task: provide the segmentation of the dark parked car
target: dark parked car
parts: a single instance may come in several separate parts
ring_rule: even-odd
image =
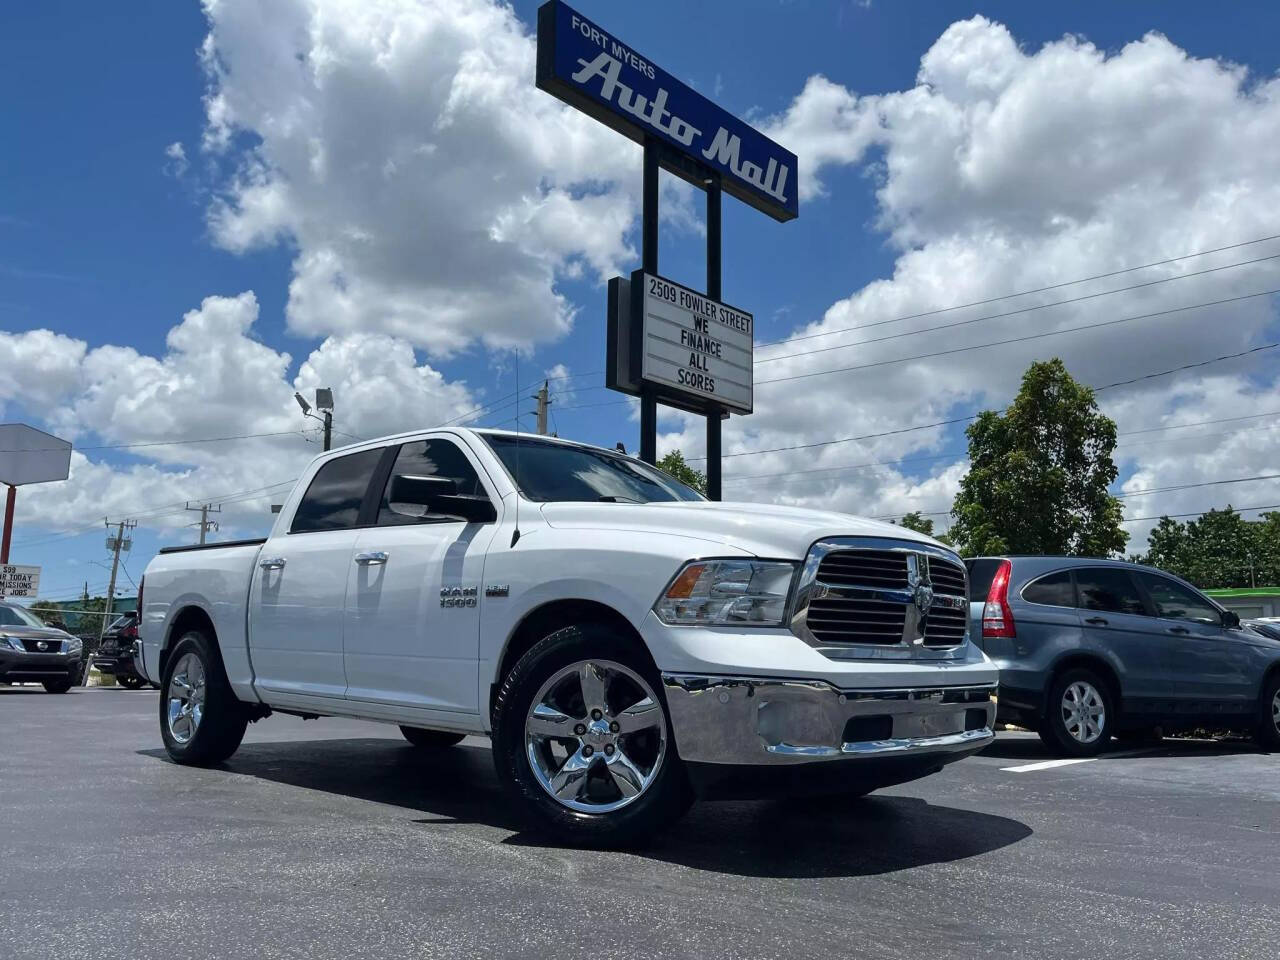
[[[49,693],[66,693],[78,680],[81,666],[82,642],[65,631],[47,625],[22,606],[0,602],[0,683],[40,682]]]
[[[136,612],[129,612],[114,620],[108,627],[98,648],[93,657],[93,666],[102,673],[114,675],[118,684],[127,689],[136,690],[149,683],[135,668],[136,643],[138,639],[137,616]]]
[[[1200,727],[1249,730],[1268,748],[1280,750],[1280,641],[1241,626],[1240,620],[1182,580],[1159,570],[1119,561],[1039,556],[1013,556],[966,559],[970,574],[971,628],[974,638],[1000,669],[998,719],[1037,730],[1046,744],[1067,756],[1098,754],[1111,736]]]

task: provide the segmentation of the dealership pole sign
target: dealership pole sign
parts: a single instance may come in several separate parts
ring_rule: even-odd
[[[640,143],[652,135],[690,161],[688,165],[673,162],[663,165],[702,188],[698,168],[707,168],[723,176],[723,190],[782,222],[798,216],[797,156],[644,58],[617,38],[558,0],[552,0],[539,9],[537,85]]]
[[[641,398],[641,459],[656,461],[657,401],[707,416],[707,494],[720,499],[720,420],[732,413],[749,414],[753,408],[753,316],[721,301],[721,191],[784,223],[798,216],[798,169],[795,155],[657,66],[652,60],[558,0],[550,0],[538,10],[537,86],[644,146],[641,270],[609,282],[606,386]],[[659,166],[707,192],[707,287],[700,292],[661,276],[658,268],[658,174]]]

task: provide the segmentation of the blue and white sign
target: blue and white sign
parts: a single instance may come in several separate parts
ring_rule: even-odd
[[[591,21],[558,0],[550,0],[539,9],[537,80],[538,86],[637,141],[653,136],[693,162],[695,168],[719,172],[723,190],[782,222],[798,216],[797,156],[667,73]],[[692,180],[690,170],[665,163],[672,172]]]

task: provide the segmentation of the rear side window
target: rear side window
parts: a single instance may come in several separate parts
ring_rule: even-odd
[[[1163,618],[1185,619],[1221,625],[1222,620],[1219,611],[1209,602],[1192,591],[1167,578],[1147,573],[1138,573],[1137,575],[1145,587],[1155,609],[1156,615]]]
[[[380,447],[337,458],[324,464],[312,480],[297,509],[290,529],[291,533],[311,532],[352,528],[357,524],[361,506],[372,476],[383,452]]]
[[[965,564],[969,573],[969,601],[981,602],[986,600],[991,584],[1002,561],[1000,558],[977,558],[965,560]]]
[[[476,471],[460,448],[454,442],[444,439],[432,439],[408,443],[401,446],[383,492],[377,520],[378,525],[408,524],[440,519],[431,515],[421,518],[400,515],[391,510],[389,496],[392,481],[396,475],[439,477],[454,480],[459,495],[487,496]]]
[[[1095,568],[1077,569],[1076,576],[1080,607],[1085,609],[1127,614],[1146,615],[1145,604],[1129,571],[1121,568]]]
[[[1070,571],[1064,570],[1040,578],[1026,585],[1021,592],[1022,599],[1028,603],[1065,607],[1076,607],[1075,593]]]

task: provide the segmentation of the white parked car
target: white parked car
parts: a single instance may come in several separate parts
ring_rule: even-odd
[[[968,637],[966,567],[949,548],[903,528],[834,513],[746,503],[716,504],[652,467],[619,453],[581,444],[506,432],[439,429],[377,440],[323,454],[302,475],[265,540],[164,549],[147,568],[141,595],[142,671],[161,684],[160,727],[167,753],[179,763],[216,764],[232,756],[249,722],[276,712],[361,718],[397,724],[413,746],[443,749],[470,734],[491,736],[498,770],[511,793],[543,827],[577,843],[637,840],[683,812],[692,796],[754,796],[767,789],[860,793],[927,775],[991,742],[997,672]]]

